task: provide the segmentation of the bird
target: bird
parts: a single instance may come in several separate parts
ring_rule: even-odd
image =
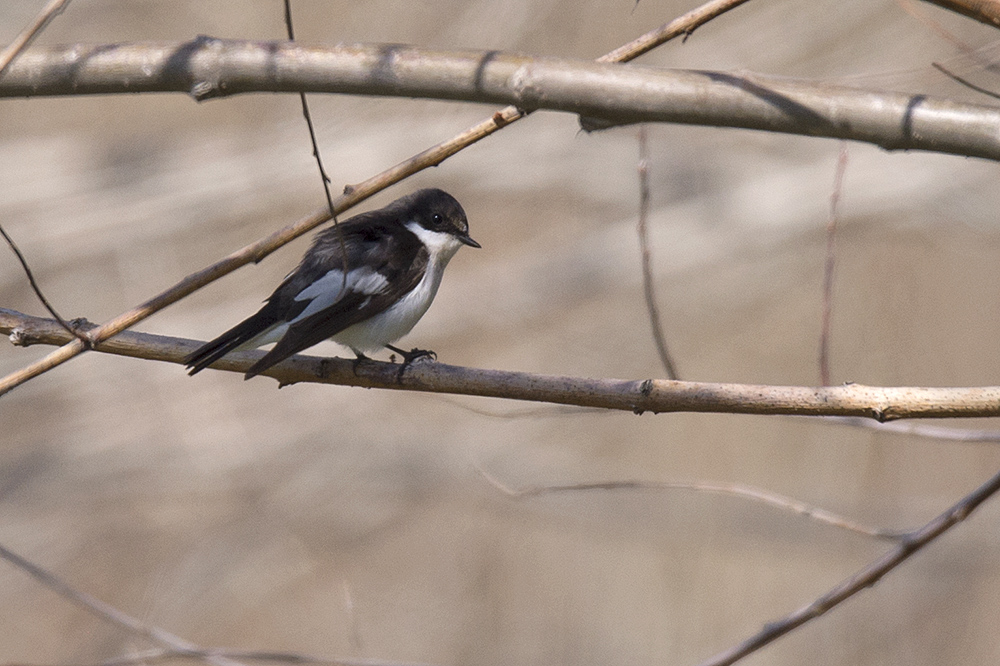
[[[460,203],[443,189],[422,189],[396,200],[383,208],[362,213],[318,233],[297,267],[284,278],[259,311],[207,343],[184,359],[190,375],[196,374],[230,352],[248,350],[275,343],[274,347],[248,369],[244,379],[252,378],[293,355],[328,338],[351,349],[360,363],[369,353],[388,348],[404,357],[403,369],[416,357],[435,354],[418,348],[406,353],[390,344],[405,336],[427,311],[437,292],[446,266],[461,246],[482,247],[470,237],[467,217]]]

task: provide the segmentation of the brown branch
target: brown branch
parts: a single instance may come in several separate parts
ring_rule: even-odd
[[[881,578],[949,529],[966,519],[976,508],[1000,489],[1000,472],[988,481],[921,528],[906,535],[896,547],[806,606],[777,621],[769,623],[758,633],[730,649],[703,662],[698,666],[727,666],[756,651],[807,622],[824,614],[855,594],[877,583]]]
[[[330,210],[321,208],[310,215],[249,245],[214,264],[188,276],[172,287],[133,309],[89,332],[88,339],[95,345],[112,337],[208,284],[252,261],[257,263],[272,252],[330,219]],[[334,215],[340,214],[381,190],[429,167],[436,166],[452,155],[525,116],[526,112],[515,106],[508,106],[449,140],[438,144],[354,186],[348,186],[334,204]],[[629,52],[619,56],[607,54],[618,62],[625,62],[680,34],[686,34],[730,8],[737,6],[747,0],[713,0],[702,6],[711,10],[690,13],[652,31],[632,42]],[[29,380],[67,361],[89,348],[88,344],[76,339],[31,365],[0,379],[0,396]],[[0,89],[4,87],[5,79],[0,79]]]
[[[664,490],[681,490],[733,496],[762,503],[798,514],[835,527],[867,536],[895,542],[900,540],[901,532],[866,526],[834,513],[787,496],[754,487],[737,484],[724,484],[697,482],[616,481],[544,486],[532,486],[516,489],[508,487],[482,468],[476,468],[491,485],[510,497],[538,496],[548,494],[602,490],[608,491],[625,490],[655,491]]]
[[[858,89],[744,73],[660,69],[557,58],[539,58],[493,52],[445,52],[393,45],[309,47],[287,42],[268,43],[200,38],[192,42],[165,44],[76,45],[25,52],[0,83],[0,96],[75,95],[172,91],[189,93],[200,99],[243,92],[314,92],[410,97],[510,104],[524,110],[547,109],[580,115],[587,130],[632,123],[663,122],[749,129],[869,142],[889,150],[920,150],[1000,160],[1000,108],[928,96]]]
[[[647,227],[650,197],[647,136],[647,129],[643,126],[638,134],[640,159],[638,169],[640,184],[640,206],[637,230],[640,243],[643,290],[655,345],[668,379],[677,380],[679,376],[667,348],[656,299],[651,264],[651,253],[648,240],[648,231]]]
[[[0,78],[11,63],[47,25],[54,17],[63,11],[70,0],[51,0],[39,13],[29,26],[24,29],[9,45],[0,52]]]
[[[925,0],[925,1],[951,11],[959,13],[985,24],[1000,28],[1000,0]]]
[[[502,398],[636,412],[697,412],[826,416],[858,416],[883,421],[911,418],[936,418],[1000,416],[1000,386],[962,388],[874,387],[855,384],[827,387],[806,387],[687,382],[653,379],[637,380],[595,379],[459,367],[437,362],[415,362],[400,376],[398,364],[373,361],[358,364],[353,360],[297,355],[263,373],[284,385],[302,382]],[[183,364],[184,358],[203,343],[199,341],[129,332],[97,344],[96,351],[139,358]],[[0,333],[8,333],[15,345],[64,344],[71,338],[55,321],[28,316],[14,311],[0,308]],[[266,352],[256,350],[230,354],[212,365],[214,369],[243,373]]]

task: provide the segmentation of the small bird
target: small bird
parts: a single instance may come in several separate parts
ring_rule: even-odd
[[[381,209],[363,213],[318,233],[296,269],[289,273],[258,312],[193,352],[184,360],[192,376],[232,351],[253,349],[274,342],[275,346],[245,372],[248,380],[285,359],[328,338],[352,349],[359,360],[367,353],[387,348],[401,355],[407,363],[417,356],[434,354],[423,350],[403,351],[390,345],[408,333],[429,308],[439,287],[445,267],[461,246],[482,247],[469,236],[467,216],[456,198],[439,189],[423,189],[398,199]]]

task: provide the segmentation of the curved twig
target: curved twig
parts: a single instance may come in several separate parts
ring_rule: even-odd
[[[596,490],[612,491],[623,490],[655,491],[670,490],[681,490],[732,496],[765,504],[801,515],[832,526],[866,536],[893,542],[899,541],[904,532],[867,526],[835,513],[778,493],[747,485],[701,482],[662,482],[629,480],[542,486],[531,486],[514,489],[506,485],[478,465],[476,470],[493,486],[503,493],[513,498],[571,492],[580,492]]]

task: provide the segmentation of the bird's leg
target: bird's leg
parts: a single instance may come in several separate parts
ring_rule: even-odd
[[[389,344],[384,347],[400,355],[404,361],[404,365],[408,365],[418,358],[427,357],[437,361],[437,355],[434,351],[415,348],[412,349],[408,352]]]
[[[401,382],[405,371],[416,359],[427,357],[436,360],[438,355],[433,351],[414,348],[408,352],[387,343],[386,348],[401,356],[403,360],[397,373],[397,382]]]
[[[357,372],[359,364],[363,361],[367,361],[372,360],[360,351],[352,349],[357,358],[352,362],[352,367],[354,375],[357,376]]]

